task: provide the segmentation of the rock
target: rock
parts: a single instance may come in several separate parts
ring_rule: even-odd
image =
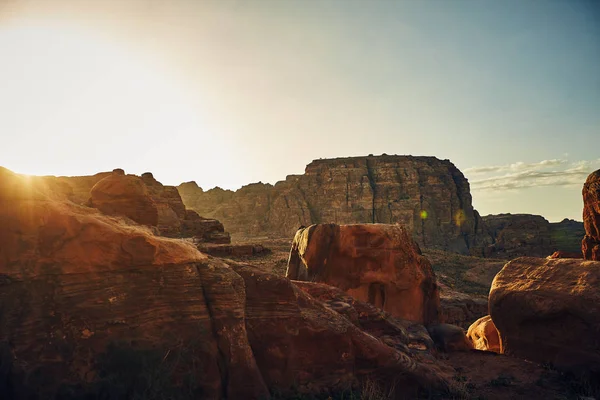
[[[274,185],[256,183],[245,186],[235,192],[217,188],[204,191],[191,181],[178,187],[185,205],[205,216],[220,219],[230,232],[243,236],[292,236],[300,225],[306,226],[317,223],[351,224],[356,223],[400,223],[409,229],[420,246],[435,248],[464,253],[481,254],[491,240],[484,230],[478,213],[473,209],[468,183],[461,172],[450,162],[432,157],[392,156],[370,156],[316,160],[307,165],[304,175],[292,175]]]
[[[571,259],[546,259],[523,257],[507,263],[493,281],[489,297],[490,315],[499,332],[501,352],[535,361],[550,363],[560,367],[593,369],[600,373],[600,292],[598,288],[600,284],[600,262]]]
[[[483,316],[488,314],[488,303],[487,299],[470,297],[470,296],[464,294],[452,293],[451,296],[443,294],[440,299],[442,320],[446,323],[456,325],[466,329],[470,326],[472,322]]]
[[[484,216],[483,220],[491,235],[495,242],[490,249],[490,256],[509,258],[514,258],[525,255],[542,257],[552,253],[553,247],[551,237],[550,224],[546,219],[538,215],[522,214],[501,214]]]
[[[467,334],[467,338],[471,341],[474,348],[478,350],[488,351],[500,353],[500,340],[498,331],[494,323],[489,315],[482,317],[473,323],[469,328]]]
[[[401,328],[385,330],[389,337],[379,336],[375,328],[366,332],[344,315],[300,289],[288,279],[264,272],[250,265],[223,261],[203,255],[190,242],[156,236],[146,227],[125,219],[105,215],[95,209],[77,205],[52,192],[52,187],[39,180],[28,185],[24,178],[0,168],[0,311],[0,393],[6,398],[145,398],[154,392],[165,398],[187,397],[218,399],[269,398],[272,392],[289,393],[293,387],[301,393],[320,394],[324,391],[353,387],[362,379],[387,379],[398,376],[397,389],[414,398],[419,387],[448,391],[447,374],[435,359],[416,356],[410,349],[408,340]],[[348,315],[358,315],[363,306],[358,306]]]
[[[428,260],[422,256],[420,250],[406,229],[398,225],[371,224],[354,225],[318,224],[297,231],[292,244],[286,276],[291,279],[325,283],[339,288],[358,300],[368,302],[396,317],[426,324],[438,322],[440,309],[439,296],[434,273]]]
[[[427,329],[431,337],[438,349],[445,352],[462,351],[466,351],[470,350],[474,347],[466,337],[464,330],[458,326],[450,324],[436,324],[428,327]]]
[[[581,239],[584,235],[583,224],[576,221],[565,219],[559,223],[550,223],[540,215],[522,214],[500,214],[483,216],[483,221],[494,243],[486,249],[486,256],[505,258],[514,258],[522,256],[544,257],[558,250],[573,252],[579,251]]]
[[[146,186],[139,177],[116,172],[102,179],[91,188],[90,195],[89,205],[108,215],[117,215],[124,216],[140,224],[151,226],[157,226],[158,222],[158,209],[156,204],[150,195]]]
[[[560,251],[556,251],[549,256],[547,257],[552,259],[561,258],[574,258],[579,259],[583,258],[582,254],[578,252],[570,252],[562,251],[558,250]]]
[[[223,244],[202,243],[197,247],[202,253],[218,257],[248,257],[268,253],[270,250],[259,244],[238,244],[234,245],[230,244]]]
[[[49,176],[32,178],[51,186],[54,194],[61,194],[61,198],[68,199],[78,204],[91,205],[110,215],[123,215],[139,223],[155,227],[156,233],[162,236],[177,238],[187,237],[194,238],[197,242],[227,244],[231,242],[230,235],[225,231],[222,223],[214,219],[209,219],[201,217],[194,211],[186,209],[177,189],[173,186],[165,186],[156,180],[150,172],[146,172],[140,177],[133,175],[126,175],[122,169],[116,169],[111,172],[98,173],[92,176],[68,177],[55,177]],[[95,186],[95,198],[90,199],[92,190]]]
[[[585,236],[582,241],[583,259],[590,260],[600,261],[600,170],[597,170],[588,176],[582,190],[584,206],[583,212],[583,216],[585,231]]]
[[[200,216],[193,210],[186,210],[184,220],[182,221],[181,232],[181,237],[193,237],[202,243],[229,244],[231,240],[229,233],[225,232],[223,224],[217,220],[204,218]]]

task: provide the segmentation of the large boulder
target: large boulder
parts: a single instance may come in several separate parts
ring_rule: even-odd
[[[157,226],[158,222],[158,210],[157,205],[150,195],[148,190],[142,179],[134,175],[125,175],[123,171],[118,169],[108,176],[97,182],[92,188],[90,192],[90,197],[88,205],[98,209],[108,215],[117,215],[127,217],[140,224],[151,226]]]
[[[489,315],[482,317],[473,323],[469,328],[467,332],[467,337],[472,343],[474,348],[478,350],[488,351],[500,353],[500,340],[498,331],[494,323]]]
[[[356,299],[370,303],[397,317],[426,324],[434,323],[439,320],[440,308],[439,294],[434,273],[428,260],[422,256],[420,250],[406,229],[399,225],[371,224],[351,225],[319,224],[299,229],[294,238],[289,258],[286,276],[291,279],[325,283],[340,288]]]
[[[600,373],[600,289],[600,262],[571,259],[547,259],[524,257],[508,262],[494,279],[489,296],[489,305],[490,315],[499,332],[501,352],[540,362],[545,362],[570,368],[594,369]]]
[[[582,249],[584,258],[588,260],[593,260],[600,261],[600,170],[597,170],[588,176],[582,190],[584,206],[583,212],[583,216],[585,231],[585,236],[582,241]]]
[[[189,242],[152,235],[150,229],[123,218],[115,218],[65,200],[50,188],[0,168],[0,335],[0,399],[89,398],[167,398],[248,399],[269,398],[272,393],[296,390],[307,394],[354,387],[360,379],[397,380],[399,390],[411,397],[420,386],[445,390],[448,384],[444,373],[435,360],[422,361],[411,352],[406,334],[400,329],[385,331],[394,338],[388,341],[375,331],[365,332],[349,318],[314,298],[287,279],[264,272],[250,265],[229,263],[203,255]]]

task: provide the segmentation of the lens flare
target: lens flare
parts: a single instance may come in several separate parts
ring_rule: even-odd
[[[454,221],[456,225],[456,226],[460,227],[465,221],[466,223],[466,216],[463,210],[459,210],[454,216]]]

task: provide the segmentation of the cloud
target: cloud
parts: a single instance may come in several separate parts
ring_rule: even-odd
[[[475,174],[481,174],[493,172],[500,173],[502,172],[513,171],[532,170],[564,165],[568,163],[567,160],[561,159],[553,159],[549,160],[544,160],[540,162],[536,163],[530,163],[518,162],[511,164],[496,166],[490,166],[474,167],[465,169],[463,173],[472,175]]]
[[[594,160],[584,160],[570,163],[561,159],[555,159],[532,163],[517,162],[513,164],[498,166],[487,166],[470,168],[465,170],[466,175],[479,175],[479,179],[471,181],[471,187],[474,191],[491,190],[511,190],[544,186],[559,186],[582,185],[589,174],[600,167],[600,159]],[[488,175],[484,177],[480,175]]]

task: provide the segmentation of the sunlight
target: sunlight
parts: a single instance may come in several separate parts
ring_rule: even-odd
[[[78,25],[53,22],[34,21],[29,23],[5,24],[0,30],[0,51],[7,62],[0,63],[2,86],[0,93],[0,109],[16,110],[2,118],[8,148],[14,148],[14,155],[27,150],[29,156],[2,161],[15,170],[32,174],[42,174],[57,170],[66,171],[74,165],[73,157],[79,157],[79,170],[84,165],[101,159],[110,166],[111,157],[117,160],[125,158],[132,148],[137,150],[135,156],[149,165],[151,159],[161,152],[165,142],[202,134],[201,118],[198,114],[199,106],[193,103],[179,78],[159,58]],[[93,146],[92,151],[84,157],[77,154],[88,146]],[[211,138],[206,136],[205,145],[211,146]]]

